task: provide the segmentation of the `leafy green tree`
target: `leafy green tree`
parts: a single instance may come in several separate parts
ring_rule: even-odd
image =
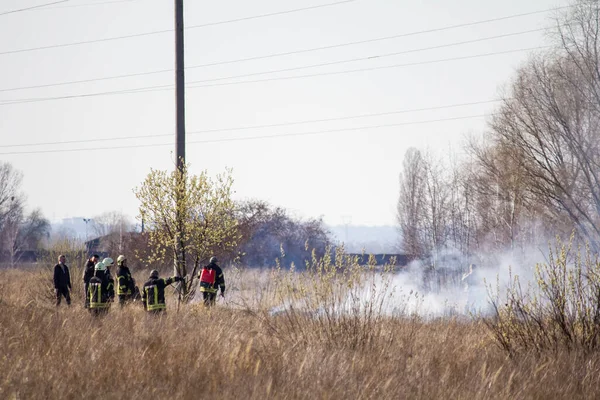
[[[213,255],[228,254],[235,251],[240,237],[238,222],[235,216],[235,204],[231,197],[233,180],[230,170],[211,179],[205,170],[197,176],[189,173],[188,164],[181,171],[177,170],[172,172],[157,170],[151,170],[140,187],[134,189],[134,193],[140,202],[139,213],[147,229],[149,246],[152,250],[143,261],[150,263],[161,262],[165,264],[171,260],[174,264],[175,275],[186,278],[180,289],[180,294],[185,301],[193,297],[195,290],[194,280],[199,267]]]

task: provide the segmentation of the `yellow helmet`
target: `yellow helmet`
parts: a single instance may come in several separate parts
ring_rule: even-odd
[[[117,264],[119,265],[123,264],[121,263],[126,260],[126,257],[123,255],[119,255],[117,259]]]

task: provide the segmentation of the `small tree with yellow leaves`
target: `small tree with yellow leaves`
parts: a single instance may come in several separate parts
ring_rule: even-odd
[[[190,175],[187,164],[181,171],[177,170],[171,172],[158,170],[151,170],[140,187],[134,188],[134,193],[140,202],[139,215],[147,228],[149,245],[152,250],[144,261],[149,262],[167,262],[174,259],[175,275],[186,278],[180,288],[180,294],[184,300],[190,299],[195,293],[194,279],[198,268],[214,254],[224,254],[234,252],[240,238],[237,220],[235,216],[235,204],[231,197],[233,180],[230,170],[211,179],[205,170],[198,175]]]

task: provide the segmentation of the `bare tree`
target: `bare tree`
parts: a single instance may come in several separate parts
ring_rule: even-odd
[[[423,257],[427,255],[424,234],[422,228],[422,221],[424,210],[426,173],[427,169],[424,160],[420,151],[414,148],[409,148],[405,153],[402,172],[399,179],[400,185],[400,191],[397,206],[397,217],[402,236],[401,250],[416,257]]]
[[[272,208],[266,203],[258,201],[247,201],[239,204],[236,217],[239,222],[240,230],[242,237],[240,244],[236,249],[241,256],[240,261],[246,265],[255,267],[274,266],[278,259],[284,266],[288,267],[293,263],[296,268],[304,268],[307,262],[311,260],[313,256],[322,257],[330,243],[329,233],[321,219],[313,219],[303,220],[291,217],[283,208]],[[285,257],[281,259],[283,250]]]
[[[109,211],[111,212],[106,212],[93,218],[93,222],[92,229],[95,235],[100,236],[104,236],[113,233],[122,231],[127,232],[133,228],[133,224],[130,218],[121,212],[117,211]]]
[[[24,250],[28,250],[33,251],[39,248],[41,240],[47,235],[50,226],[48,221],[44,218],[40,210],[35,210],[26,216],[25,209],[25,198],[20,189],[22,181],[22,174],[14,169],[10,163],[0,163],[0,248],[4,254],[8,256],[8,261],[13,265],[18,262]]]
[[[477,143],[473,141],[470,145],[470,150],[475,160],[469,168],[470,172],[469,186],[476,203],[476,223],[475,234],[478,239],[477,247],[484,252],[510,249],[514,251],[518,249],[524,250],[528,245],[535,244],[537,237],[545,237],[544,232],[536,232],[537,222],[545,219],[544,212],[544,202],[531,193],[523,164],[525,158],[514,149],[492,143]]]
[[[432,267],[436,265],[440,255],[440,251],[446,248],[448,243],[449,210],[450,190],[450,177],[447,172],[447,168],[441,160],[435,160],[431,154],[427,154],[425,165],[426,167],[425,192],[425,196],[423,220],[428,252],[431,256]]]
[[[21,206],[17,211],[11,214],[7,221],[3,234],[5,248],[9,256],[9,261],[11,265],[15,265],[20,261],[24,251],[35,251],[39,249],[42,239],[48,236],[50,228],[50,222],[44,217],[39,209],[34,210],[30,214],[25,215]]]
[[[12,164],[0,162],[0,233],[4,228],[5,223],[18,212],[22,207],[24,202],[24,198],[20,190],[22,179],[22,173],[13,169]]]
[[[476,210],[476,195],[472,188],[472,173],[473,163],[459,163],[453,159],[449,172],[448,193],[448,236],[449,246],[455,249],[461,254],[466,255],[470,255],[476,242],[475,232],[477,227]]]
[[[559,46],[551,53],[534,57],[519,73],[511,88],[511,97],[505,100],[497,115],[491,124],[494,145],[513,159],[523,174],[519,176],[529,192],[519,199],[526,199],[529,195],[535,202],[547,204],[546,211],[551,223],[557,224],[564,222],[566,216],[570,225],[578,230],[579,234],[598,248],[600,240],[600,67],[598,34],[600,30],[599,13],[596,2],[580,1],[574,9],[564,16],[558,25],[557,34]]]
[[[92,230],[97,237],[101,237],[103,245],[108,252],[112,253],[121,253],[124,251],[126,234],[132,230],[134,226],[129,217],[118,211],[113,211],[107,212],[93,218]]]

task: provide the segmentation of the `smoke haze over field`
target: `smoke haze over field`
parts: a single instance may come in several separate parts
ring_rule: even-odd
[[[530,249],[520,256],[516,256],[509,251],[491,255],[482,256],[477,258],[485,261],[476,264],[475,284],[468,288],[462,278],[469,270],[469,261],[465,259],[456,263],[440,264],[431,279],[435,279],[440,276],[454,277],[445,284],[437,285],[426,282],[426,263],[419,261],[412,262],[408,267],[393,275],[391,286],[402,296],[394,295],[395,309],[402,309],[406,304],[406,311],[410,313],[414,312],[424,317],[439,317],[457,315],[466,315],[489,312],[490,295],[496,300],[502,302],[509,286],[517,275],[523,288],[526,288],[529,282],[533,282],[535,265],[546,262],[546,256],[538,249]]]

